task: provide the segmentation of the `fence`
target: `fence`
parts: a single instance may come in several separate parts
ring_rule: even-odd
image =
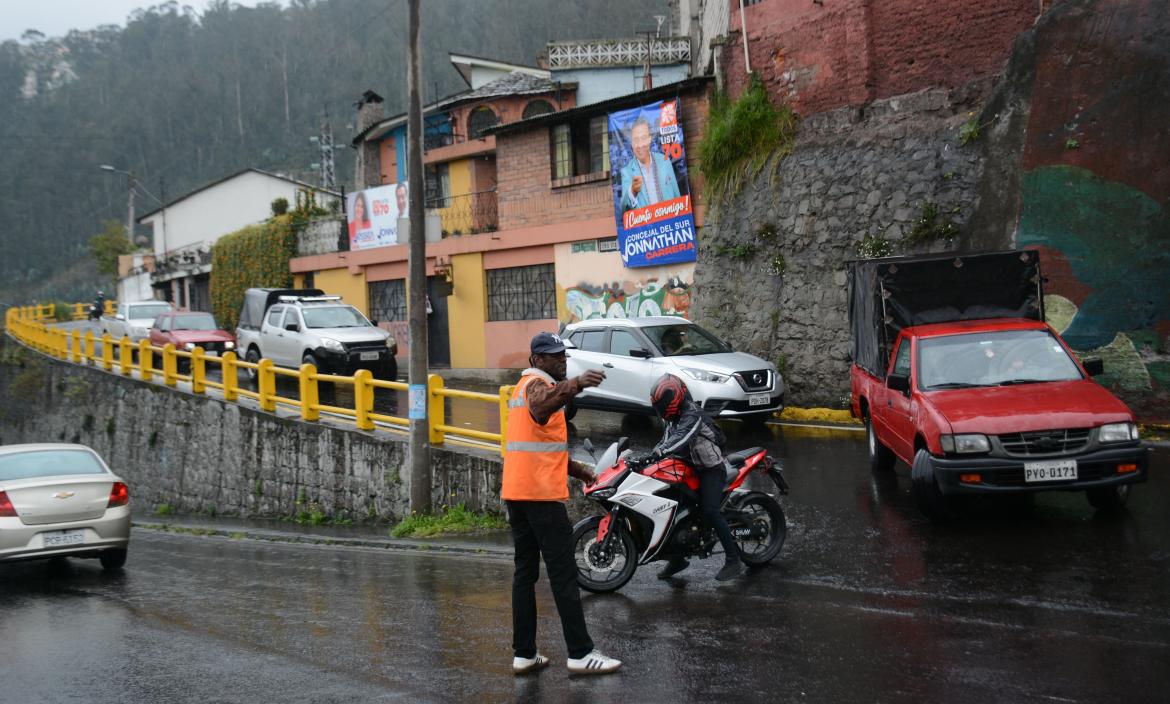
[[[207,355],[199,346],[190,351],[177,349],[169,343],[160,349],[144,339],[136,343],[125,337],[115,340],[108,333],[96,338],[93,332],[67,331],[47,325],[42,321],[55,318],[55,307],[51,304],[8,309],[5,323],[9,334],[34,349],[51,356],[78,364],[100,365],[106,371],[151,382],[159,375],[166,386],[175,387],[180,381],[190,383],[192,393],[203,395],[209,387],[220,390],[225,401],[238,402],[240,397],[255,399],[263,411],[275,412],[279,405],[298,409],[303,420],[316,423],[324,412],[351,419],[360,430],[374,430],[378,421],[403,430],[409,427],[409,419],[374,412],[374,395],[377,390],[408,391],[407,383],[374,379],[369,370],[359,370],[352,376],[320,374],[312,364],[304,364],[298,369],[279,368],[266,358],[254,363],[241,360],[231,350],[218,357]],[[500,386],[498,394],[485,393],[445,388],[443,378],[432,374],[427,381],[428,429],[430,443],[438,445],[444,444],[448,435],[493,443],[504,453],[508,404],[512,386]],[[458,398],[498,405],[500,433],[447,425],[444,400],[448,398]],[[320,398],[320,382],[352,387],[354,403],[352,408],[322,404]],[[278,396],[276,379],[279,375],[297,380],[300,399]],[[256,373],[256,390],[241,387],[237,381],[240,369]],[[75,319],[85,319],[87,305],[74,303],[71,315]],[[207,378],[208,365],[221,367],[221,382]],[[186,360],[187,373],[180,373],[180,360]],[[161,363],[161,368],[155,366],[156,357]]]

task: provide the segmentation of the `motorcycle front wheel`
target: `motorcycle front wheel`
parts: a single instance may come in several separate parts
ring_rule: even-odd
[[[779,553],[783,546],[787,533],[786,520],[781,506],[775,498],[766,494],[754,494],[743,500],[737,507],[744,519],[731,521],[730,527],[740,551],[742,561],[749,566],[760,566],[772,561]]]
[[[578,569],[577,580],[581,588],[594,593],[606,593],[616,591],[626,584],[634,574],[637,564],[637,554],[633,537],[620,521],[613,524],[611,528],[613,532],[608,548],[597,542],[597,532],[602,516],[593,516],[578,523],[573,533],[574,558]]]

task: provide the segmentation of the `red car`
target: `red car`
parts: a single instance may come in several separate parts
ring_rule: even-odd
[[[153,346],[161,347],[168,343],[173,344],[176,350],[191,351],[197,347],[202,348],[207,354],[222,355],[225,351],[235,351],[235,340],[234,335],[220,328],[211,313],[180,310],[161,314],[155,320],[149,332],[149,338]]]

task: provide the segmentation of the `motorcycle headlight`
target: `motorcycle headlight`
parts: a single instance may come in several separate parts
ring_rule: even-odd
[[[605,487],[595,491],[590,494],[590,498],[609,499],[616,493],[616,487]]]
[[[957,435],[940,435],[940,443],[943,450],[949,454],[985,453],[990,451],[990,444],[987,436],[980,434],[961,434]]]
[[[1098,441],[1103,444],[1108,443],[1114,443],[1134,441],[1139,439],[1138,429],[1134,423],[1125,422],[1123,423],[1114,423],[1101,426],[1098,430]]]
[[[336,352],[344,352],[344,347],[342,343],[332,338],[321,338],[321,343],[323,348],[329,351]]]
[[[680,367],[681,371],[693,378],[699,381],[718,383],[726,382],[731,376],[701,369],[685,367]]]
[[[184,346],[183,346],[185,350],[190,351],[194,350],[196,346],[194,343],[189,342],[184,344]]]

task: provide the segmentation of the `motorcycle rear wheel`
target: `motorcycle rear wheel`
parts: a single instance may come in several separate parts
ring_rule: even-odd
[[[771,562],[779,553],[786,539],[787,531],[786,520],[781,506],[775,498],[766,494],[755,494],[744,499],[737,507],[739,511],[751,517],[748,527],[767,525],[767,534],[758,539],[736,539],[742,561],[749,566],[760,566]],[[733,534],[737,526],[732,525]]]
[[[630,580],[637,567],[637,553],[633,537],[620,521],[614,523],[611,528],[614,533],[610,554],[600,554],[596,538],[602,516],[593,516],[577,524],[572,535],[572,542],[577,570],[577,581],[581,588],[594,593],[608,593],[618,590]]]

